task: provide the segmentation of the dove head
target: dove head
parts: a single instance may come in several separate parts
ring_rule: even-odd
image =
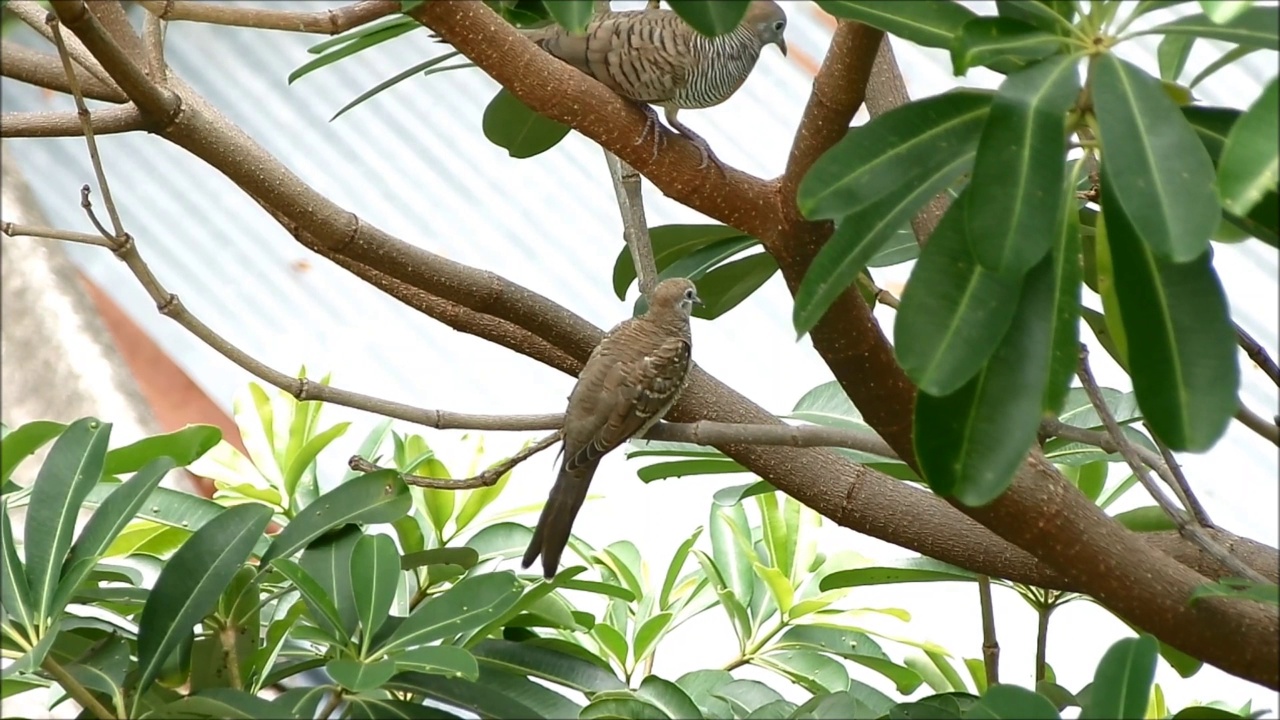
[[[784,56],[788,53],[784,35],[787,24],[787,18],[780,5],[772,0],[754,0],[748,8],[744,18],[744,23],[754,31],[761,49],[770,44],[776,44]]]
[[[693,306],[702,304],[693,282],[686,278],[670,278],[659,283],[654,290],[650,305],[649,313],[687,321],[691,314]]]

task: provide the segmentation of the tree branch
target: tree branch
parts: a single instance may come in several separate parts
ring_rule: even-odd
[[[1239,345],[1250,359],[1271,379],[1274,384],[1280,386],[1280,368],[1256,339],[1237,324],[1235,328]]]
[[[69,94],[71,91],[57,55],[39,52],[10,42],[0,44],[0,74],[18,81],[55,91]],[[115,103],[128,102],[128,96],[119,88],[102,81],[77,67],[76,74],[85,96],[97,100]],[[7,125],[0,128],[6,137],[10,136]]]
[[[1234,417],[1245,426],[1273,444],[1280,446],[1280,415],[1270,421],[1254,412],[1242,404],[1238,409]]]
[[[51,43],[55,43],[52,32],[46,22],[47,9],[34,0],[8,0],[5,4],[5,9],[12,13]],[[109,76],[96,59],[77,39],[68,43],[68,49],[75,64],[90,75],[99,83],[107,87],[112,86]],[[51,67],[58,67],[57,61]]]
[[[648,297],[658,282],[658,273],[644,209],[639,173],[606,149],[605,154],[623,223],[624,237],[636,271],[637,283],[643,295]]]
[[[306,12],[275,10],[191,0],[140,0],[140,4],[154,17],[167,21],[185,21],[257,29],[335,35],[398,11],[394,3],[362,1],[323,11]]]

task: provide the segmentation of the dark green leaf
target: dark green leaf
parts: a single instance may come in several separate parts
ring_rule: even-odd
[[[249,504],[232,507],[200,528],[172,557],[160,572],[141,615],[138,634],[139,691],[145,690],[160,671],[162,663],[191,630],[192,626],[213,609],[220,594],[249,555],[271,518],[271,509],[261,505]]]
[[[851,128],[844,138],[820,157],[806,174],[797,193],[797,203],[808,219],[837,219],[882,200],[901,197],[952,163],[955,157],[967,155],[975,148],[993,96],[990,91],[966,90],[954,91],[912,102],[879,116],[862,126]],[[907,4],[911,6],[932,4],[923,2]]]
[[[717,688],[713,694],[729,703],[734,710],[735,717],[742,717],[767,704],[783,699],[777,692],[762,682],[751,680],[735,680]]]
[[[678,685],[654,675],[646,675],[642,681],[636,695],[647,702],[661,709],[667,717],[694,720],[701,720],[703,716],[701,711],[690,696]]]
[[[731,717],[731,711],[726,701],[712,694],[718,689],[734,680],[733,676],[727,671],[717,669],[692,671],[681,676],[676,682],[677,686],[687,694],[700,709],[704,717],[715,718],[724,718]]]
[[[330,118],[330,123],[342,115],[380,93],[421,72],[425,76],[452,70],[476,67],[472,63],[464,62],[453,65],[441,66],[443,62],[459,55],[458,51],[454,51],[428,59],[413,66],[383,81],[356,97],[341,108]]]
[[[289,74],[287,82],[290,84],[313,71],[360,52],[368,48],[394,38],[421,27],[415,20],[405,17],[389,18],[378,24],[357,28],[345,35],[329,39],[309,49],[312,53],[324,53],[302,65]],[[331,48],[337,48],[330,52],[323,52]]]
[[[408,513],[412,503],[407,487],[394,470],[383,470],[353,479],[325,494],[301,510],[281,533],[276,536],[261,560],[263,567],[276,558],[291,556],[331,529],[347,523],[388,523]]]
[[[887,32],[914,43],[930,47],[949,48],[953,37],[966,22],[977,16],[972,11],[956,2],[945,0],[915,0],[911,2],[890,3],[874,0],[817,0],[820,7],[835,16],[855,20]]]
[[[367,692],[380,687],[396,673],[396,663],[390,658],[370,662],[349,658],[337,658],[327,662],[325,668],[332,679],[351,692]]]
[[[526,158],[537,155],[555,146],[569,133],[570,127],[535,112],[504,88],[500,90],[486,108],[483,116],[482,125],[485,136],[493,143],[507,150],[511,157]]]
[[[1191,261],[1203,254],[1222,214],[1214,190],[1213,164],[1194,132],[1154,78],[1132,64],[1109,53],[1095,56],[1091,71],[1096,112],[1103,149],[1103,191],[1109,191],[1115,202],[1103,204],[1108,215],[1117,204],[1128,216],[1136,234],[1159,258],[1181,263]]]
[[[950,47],[954,75],[964,76],[970,68],[977,66],[989,66],[998,72],[1015,72],[1036,61],[1053,55],[1062,49],[1065,41],[1059,34],[1045,31],[1025,22],[1005,17],[993,17],[985,16],[972,19],[964,24],[954,38]]]
[[[1075,9],[1074,3],[1069,0],[996,0],[997,11],[1000,16],[1023,21],[1044,31],[1066,36],[1071,35]]]
[[[24,523],[24,553],[30,600],[38,623],[44,626],[49,621],[56,589],[64,567],[64,560],[72,543],[78,514],[85,499],[100,479],[112,425],[93,418],[83,418],[70,424],[54,443],[37,475]]]
[[[1133,532],[1156,532],[1176,530],[1177,526],[1164,510],[1156,506],[1145,506],[1122,512],[1113,516],[1115,520]]]
[[[579,707],[561,694],[521,677],[490,667],[481,666],[480,679],[476,682],[417,673],[401,673],[388,684],[387,688],[407,690],[424,695],[428,698],[454,706],[467,708],[482,717],[503,718],[562,718],[579,716]]]
[[[425,645],[390,655],[395,660],[397,672],[410,671],[441,675],[457,678],[463,678],[474,681],[479,677],[479,666],[475,656],[464,648],[447,645]]]
[[[354,588],[351,568],[356,544],[363,535],[358,526],[348,525],[335,532],[327,534],[311,543],[300,557],[299,564],[314,580],[332,602],[339,618],[341,634],[337,637],[344,639],[354,638],[359,620],[354,594]]]
[[[735,461],[729,460],[683,460],[648,465],[637,470],[637,476],[646,483],[664,479],[694,475],[720,474],[746,472],[744,468]]]
[[[22,628],[26,630],[26,638],[35,638],[38,625],[37,610],[32,604],[30,591],[23,565],[18,556],[12,529],[9,505],[7,500],[0,500],[0,511],[4,513],[0,520],[0,542],[3,546],[0,550],[0,559],[4,562],[0,571],[0,601],[6,614]]]
[[[429,643],[466,632],[479,627],[505,612],[519,600],[523,586],[513,573],[502,572],[473,576],[464,579],[445,592],[435,596],[418,606],[379,648],[384,652],[399,648],[406,648]]]
[[[211,425],[189,425],[180,430],[166,434],[149,437],[129,445],[112,450],[107,453],[103,472],[107,475],[120,475],[137,471],[152,460],[162,457],[172,458],[176,466],[183,467],[193,462],[218,443],[222,438],[221,429]]]
[[[874,710],[850,691],[818,694],[814,696],[795,710],[790,717],[820,720],[841,720],[849,718],[869,718],[886,717],[894,705],[892,701],[886,706]]]
[[[1215,107],[1187,106],[1182,109],[1183,115],[1191,125],[1208,152],[1212,161],[1217,164],[1231,129],[1242,114],[1239,110]],[[1224,217],[1228,223],[1273,246],[1280,245],[1280,197],[1273,189],[1245,219],[1224,211]]]
[[[1061,223],[1065,174],[1065,112],[1079,94],[1078,57],[1058,55],[1006,77],[994,99],[978,146],[971,181],[965,193],[966,233],[975,259],[983,268],[1006,276],[1022,276],[1046,254],[1054,244],[1054,234],[1044,230]]]
[[[730,32],[740,24],[750,3],[749,0],[718,0],[714,3],[703,0],[675,0],[668,4],[681,18],[701,34],[709,36],[717,36]]]
[[[917,582],[976,581],[975,573],[926,557],[904,559],[890,564],[833,572],[822,578],[819,587],[822,591],[867,585],[894,584]]]
[[[551,17],[561,26],[573,33],[582,33],[585,29],[593,14],[593,0],[544,0],[544,4]]]
[[[339,641],[349,637],[344,631],[343,624],[333,600],[321,585],[305,570],[296,562],[286,559],[278,559],[274,566],[299,592],[310,615],[312,622],[331,638]]]
[[[1218,582],[1203,584],[1195,588],[1190,597],[1192,603],[1208,597],[1221,597],[1250,600],[1268,603],[1273,605],[1280,604],[1280,587],[1273,583],[1259,583],[1237,578],[1229,578]]]
[[[1063,201],[1054,240],[1053,255],[1054,308],[1052,321],[1050,369],[1041,409],[1056,417],[1063,410],[1078,363],[1079,349],[1081,286],[1082,277],[1080,229],[1073,193],[1070,188],[1074,179],[1074,175],[1068,177],[1068,189]]]
[[[765,480],[747,484],[722,488],[713,495],[713,503],[720,506],[727,506],[738,505],[745,499],[767,493],[776,492],[776,488]]]
[[[1189,15],[1135,34],[1182,34],[1225,41],[1261,49],[1280,50],[1280,10],[1273,6],[1253,6],[1226,22],[1218,23],[1203,14]]]
[[[1228,711],[1220,708],[1209,706],[1196,706],[1192,705],[1185,708],[1172,716],[1172,720],[1237,720],[1245,716],[1239,713]]]
[[[68,427],[61,423],[49,421],[34,421],[25,424],[6,434],[0,442],[0,481],[8,481],[17,465],[24,459],[32,455],[45,444],[62,433]]]
[[[447,564],[456,565],[468,570],[479,562],[479,555],[473,548],[462,546],[464,547],[446,547],[407,553],[400,558],[401,569],[408,570],[418,567],[440,564]]]
[[[815,649],[838,655],[880,673],[894,682],[898,691],[904,695],[912,693],[924,682],[917,672],[892,661],[872,638],[864,633],[846,629],[812,625],[794,626],[786,631],[776,643],[777,648]]]
[[[348,696],[349,703],[347,712],[343,717],[349,720],[389,720],[393,719],[416,720],[454,720],[460,716],[439,708],[418,703],[379,696],[367,695]]]
[[[1057,720],[1061,717],[1051,702],[1045,697],[1034,692],[1017,686],[1000,684],[990,687],[978,702],[976,708],[989,714],[975,715],[975,717],[1007,718],[1021,720]],[[1137,715],[1118,715],[1114,717],[1141,717]]]
[[[733,228],[722,225],[665,225],[649,228],[649,234],[657,269],[661,272],[680,259],[710,245],[731,239],[744,239],[748,236]],[[613,274],[613,287],[618,299],[625,299],[627,290],[637,280],[633,260],[628,249],[623,247],[615,263]]]
[[[1241,216],[1247,215],[1263,198],[1268,192],[1275,192],[1280,169],[1280,79],[1273,78],[1254,103],[1233,126],[1218,164],[1218,184],[1224,210]]]
[[[627,685],[611,672],[591,662],[553,649],[524,642],[519,643],[502,640],[486,640],[474,646],[474,653],[483,665],[498,667],[513,674],[540,678],[588,694],[610,690],[624,689]]]
[[[906,227],[900,228],[891,235],[887,242],[880,249],[866,264],[867,268],[876,268],[892,266],[918,258],[920,251],[920,245],[908,222]]]
[[[1190,35],[1176,35],[1168,35],[1160,41],[1157,51],[1157,55],[1161,79],[1168,82],[1175,82],[1183,72],[1196,38]]]
[[[351,560],[351,572],[355,604],[360,622],[363,648],[369,648],[369,640],[386,619],[395,596],[401,571],[399,554],[390,536],[379,534],[375,535],[362,535],[357,541]]]
[[[735,307],[757,290],[778,271],[778,266],[772,255],[762,252],[724,263],[711,269],[695,281],[703,305],[694,307],[694,317],[711,320],[719,317]]]
[[[1156,666],[1157,644],[1155,639],[1145,634],[1135,638],[1125,638],[1112,645],[1104,655],[1097,668],[1089,700],[1085,702],[1080,716],[1082,720],[1099,720],[1110,718],[1142,717],[1147,708]]]
[[[70,567],[83,558],[100,558],[116,537],[135,516],[151,494],[175,464],[172,457],[165,456],[154,459],[138,471],[127,481],[117,487],[103,500],[78,537],[65,562],[66,567]]]
[[[242,690],[227,688],[210,688],[165,705],[158,709],[153,717],[198,717],[251,720],[255,719],[280,717],[280,708],[268,700],[256,696]]]
[[[1109,166],[1104,162],[1102,184],[1104,215],[1116,278],[1116,290],[1129,349],[1129,359],[1136,397],[1154,432],[1173,450],[1206,451],[1222,434],[1236,411],[1239,376],[1235,335],[1222,287],[1207,252],[1189,262],[1176,264],[1158,258],[1140,240],[1128,216],[1114,197],[1121,190],[1110,180]]]
[[[628,690],[595,697],[582,711],[579,717],[584,720],[600,718],[623,718],[629,720],[669,720],[667,715],[657,706],[640,698],[634,693]]]
[[[776,672],[814,694],[846,690],[849,686],[849,677],[844,665],[828,656],[813,650],[789,649],[769,652],[756,658],[755,662]]]
[[[951,207],[939,224],[912,273],[903,295],[894,326],[895,353],[902,367],[923,392],[941,396],[954,392],[975,376],[995,351],[1013,320],[1019,304],[1021,278],[1006,278],[981,268],[972,257],[964,231],[967,203],[962,195]]]

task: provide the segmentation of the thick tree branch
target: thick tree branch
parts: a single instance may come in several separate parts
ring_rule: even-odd
[[[363,1],[323,11],[305,12],[246,7],[240,5],[188,0],[140,0],[140,4],[153,16],[166,21],[186,21],[258,29],[335,35],[398,11],[398,7],[388,3]]]
[[[70,94],[71,90],[57,56],[30,49],[11,42],[0,43],[0,73],[5,77],[54,91]],[[87,98],[114,103],[123,103],[128,101],[127,95],[117,87],[108,84],[77,67],[76,72],[83,93]],[[3,127],[4,136],[9,136],[7,127]]]
[[[51,43],[55,42],[52,33],[46,22],[48,10],[35,0],[8,0],[4,7]],[[106,86],[111,85],[108,75],[91,53],[76,39],[71,39],[68,43],[68,50],[75,64],[90,75],[99,83]],[[52,67],[60,67],[56,61]]]
[[[1035,456],[1006,496],[987,508],[965,510],[1014,544],[1002,542],[931,495],[849,463],[827,451],[727,445],[720,449],[818,512],[861,531],[980,572],[1049,587],[1062,587],[1054,578],[1066,578],[1072,590],[1090,592],[1114,610],[1176,646],[1232,672],[1274,686],[1278,683],[1275,614],[1248,603],[1202,602],[1188,609],[1184,599],[1205,578],[1170,561],[1169,551],[1212,575],[1221,568],[1179,542],[1168,547],[1139,538],[1115,525],[1061,479],[1045,460]],[[789,195],[783,204],[774,185],[734,171],[697,170],[698,152],[686,142],[674,141],[655,159],[633,143],[645,122],[640,112],[596,83],[540,52],[481,3],[433,0],[414,13],[535,110],[567,123],[609,148],[675,199],[762,239],[778,257],[790,284],[798,281],[826,233],[799,220]],[[185,101],[184,109],[160,134],[203,159],[290,222],[306,229],[326,250],[469,310],[505,320],[534,334],[581,362],[600,337],[600,331],[544,298],[492,274],[475,271],[396,240],[315,193],[177,81],[170,82]],[[814,335],[815,344],[869,421],[900,454],[911,452],[910,424],[913,389],[894,362],[892,352],[859,297],[854,303],[837,304]],[[678,421],[703,419],[758,424],[781,422],[697,369],[671,419]],[[118,82],[123,72],[109,52],[86,39],[85,43]],[[1054,573],[1015,546],[1028,547],[1058,567]],[[91,26],[67,24],[83,37],[95,32]],[[1225,649],[1222,636],[1242,639]],[[149,109],[121,82],[140,108]]]

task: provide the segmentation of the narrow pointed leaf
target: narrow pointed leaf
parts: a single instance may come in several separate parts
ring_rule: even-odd
[[[678,260],[708,245],[733,238],[747,238],[741,232],[729,226],[712,224],[697,224],[693,225],[666,225],[649,228],[649,235],[654,254],[656,266],[660,273]],[[625,299],[628,288],[636,281],[635,266],[629,250],[623,246],[613,268],[613,289],[619,300]]]
[[[1187,263],[1207,250],[1210,237],[1218,225],[1221,212],[1214,188],[1215,177],[1211,160],[1189,124],[1160,87],[1158,81],[1135,66],[1108,53],[1096,57],[1092,67],[1094,98],[1103,149],[1103,164],[1112,184],[1112,189],[1141,240],[1161,259]]]
[[[68,427],[61,423],[49,421],[35,421],[25,424],[8,433],[0,442],[0,482],[7,481],[19,463],[36,452],[45,444],[62,433]]]
[[[998,92],[982,132],[974,164],[972,179],[965,193],[967,233],[975,259],[986,269],[1003,275],[1022,276],[1050,250],[1055,234],[1046,231],[1057,224],[1061,215],[1066,152],[1065,113],[1080,92],[1076,56],[1058,55],[1006,77]]]
[[[363,646],[369,648],[368,638],[372,637],[387,617],[394,599],[401,571],[400,558],[393,541],[388,535],[362,535],[357,541],[351,560],[351,571],[356,609],[360,621]]]
[[[138,513],[151,494],[175,464],[172,457],[164,456],[155,459],[139,470],[127,481],[114,489],[98,507],[82,531],[71,549],[66,561],[67,567],[84,558],[98,558],[105,554],[106,550],[122,530]]]
[[[170,433],[148,437],[132,444],[111,450],[107,454],[103,472],[107,475],[121,475],[137,471],[150,462],[161,457],[171,457],[177,467],[186,467],[216,445],[222,438],[221,429],[210,425],[189,425],[180,430]]]
[[[923,392],[939,396],[953,393],[976,375],[994,351],[1014,318],[1020,292],[1020,278],[1005,278],[981,268],[973,258],[964,232],[967,203],[963,194],[942,219],[912,272],[901,302],[894,328],[895,350],[899,363]]]
[[[1116,185],[1109,181],[1108,164],[1103,165],[1102,187],[1107,233],[1116,279],[1116,291],[1124,330],[1128,340],[1128,359],[1137,399],[1151,427],[1172,450],[1206,451],[1225,431],[1238,406],[1239,369],[1235,335],[1222,286],[1207,252],[1189,262],[1174,263],[1163,260],[1142,244],[1126,212],[1115,201]]]
[[[445,592],[435,596],[422,604],[406,618],[380,648],[383,652],[426,644],[478,628],[506,611],[521,598],[522,588],[520,581],[511,573],[503,572],[468,577]]]
[[[1023,21],[1004,17],[977,17],[965,23],[955,37],[950,48],[954,74],[958,76],[965,75],[972,66],[988,66],[998,72],[1015,73],[1033,63],[1056,53],[1064,47],[1064,38],[1053,32],[1047,32]]]
[[[1053,258],[1045,257],[1027,276],[1010,326],[984,368],[958,391],[941,397],[921,392],[917,398],[914,420],[915,449],[924,475],[934,492],[972,506],[987,504],[1004,492],[1035,439],[1042,413],[1043,399],[1048,380],[1055,295]]]
[[[11,522],[8,501],[0,501],[0,512],[4,513],[0,520],[0,540],[3,544],[1,560],[4,566],[0,570],[0,603],[10,618],[27,631],[27,638],[35,637],[34,631],[37,623],[36,610],[32,603],[30,592],[23,564],[18,557]]]
[[[1048,414],[1056,417],[1062,410],[1079,361],[1080,312],[1082,273],[1079,217],[1074,192],[1075,173],[1081,172],[1081,164],[1076,164],[1074,173],[1067,178],[1067,187],[1060,191],[1063,196],[1053,249],[1054,303],[1050,367],[1042,408]]]
[[[313,622],[334,639],[344,638],[343,625],[333,600],[314,578],[296,562],[286,559],[278,559],[274,566],[298,591],[301,596]]]
[[[1275,192],[1280,174],[1280,80],[1274,77],[1255,102],[1234,125],[1224,147],[1218,165],[1218,180],[1224,209],[1237,215],[1248,215],[1268,192]]]
[[[610,671],[584,659],[570,655],[555,649],[530,642],[514,642],[503,640],[486,640],[475,645],[474,652],[481,664],[501,668],[510,673],[543,679],[574,690],[588,694],[625,688],[626,684]]]
[[[327,531],[347,523],[388,523],[409,512],[412,502],[407,487],[394,470],[383,470],[350,480],[318,498],[299,512],[282,532],[276,536],[261,560],[263,567],[278,557],[290,557]]]
[[[264,531],[271,518],[271,509],[258,505],[241,505],[230,508],[196,532],[170,559],[158,577],[141,615],[138,634],[139,692],[145,690],[156,677],[166,659],[195,624],[215,607],[219,596],[249,555],[257,539]]]
[[[1219,23],[1202,14],[1190,15],[1143,31],[1136,34],[1183,34],[1224,41],[1261,49],[1280,50],[1280,9],[1273,6],[1253,6],[1225,22]]]
[[[77,516],[85,499],[101,477],[111,426],[94,418],[83,418],[70,424],[53,444],[32,488],[30,502],[24,524],[24,552],[30,598],[39,624],[46,625],[66,555],[74,537]]]
[[[959,3],[948,0],[914,0],[910,2],[891,3],[874,0],[816,0],[819,6],[834,16],[854,20],[879,29],[914,43],[928,47],[949,48],[953,37],[966,22],[977,15]]]

